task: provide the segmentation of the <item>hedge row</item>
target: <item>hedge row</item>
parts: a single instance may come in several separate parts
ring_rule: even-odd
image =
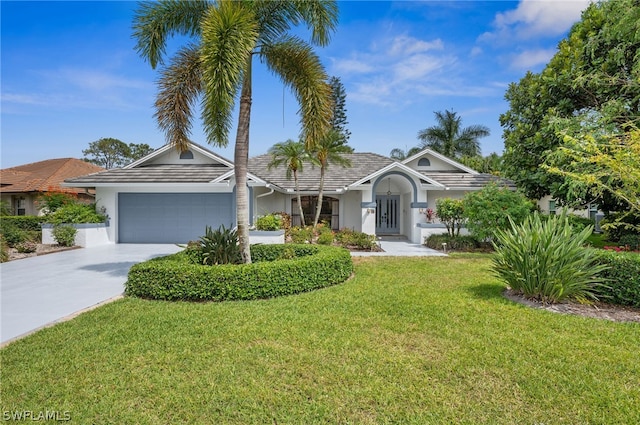
[[[352,274],[353,266],[350,254],[347,250],[335,247],[286,244],[288,245],[257,245],[252,247],[253,264],[207,266],[192,263],[184,251],[173,255],[152,260],[135,265],[130,270],[124,291],[128,295],[144,298],[168,300],[203,301],[245,300],[269,298],[300,293],[344,282]]]
[[[10,226],[15,227],[24,231],[41,231],[41,224],[45,222],[47,218],[44,216],[2,216],[0,219],[0,228],[4,228],[6,226]]]
[[[608,265],[610,268],[602,272],[598,275],[604,280],[604,285],[599,291],[599,297],[603,301],[621,305],[626,305],[636,307],[640,307],[640,255],[635,253],[628,253],[599,250],[598,257],[599,263]]]

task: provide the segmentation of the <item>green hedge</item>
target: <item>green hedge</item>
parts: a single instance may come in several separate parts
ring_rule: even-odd
[[[41,224],[45,222],[46,218],[45,216],[2,216],[0,219],[0,228],[4,228],[6,226],[13,226],[24,231],[41,231]]]
[[[170,300],[203,301],[244,300],[269,298],[300,293],[344,282],[352,274],[353,266],[350,254],[347,250],[336,247],[285,244],[287,245],[256,245],[251,247],[254,264],[206,266],[192,263],[190,256],[183,252],[134,265],[129,271],[128,280],[125,285],[125,293],[130,296],[154,299]]]
[[[602,264],[608,264],[609,268],[598,275],[605,280],[604,285],[598,292],[599,298],[603,301],[621,305],[640,307],[640,255],[635,253],[629,253],[599,250],[598,255],[598,261]]]

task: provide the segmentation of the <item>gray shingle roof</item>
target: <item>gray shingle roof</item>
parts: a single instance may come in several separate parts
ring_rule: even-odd
[[[351,153],[343,156],[351,161],[352,166],[347,168],[334,164],[329,164],[325,173],[325,190],[330,191],[340,189],[394,162],[392,159],[378,154],[370,153]],[[295,185],[293,179],[287,181],[286,174],[286,169],[283,167],[268,169],[268,165],[272,158],[271,154],[264,154],[249,159],[249,171],[253,174],[284,189],[294,189]],[[320,167],[305,164],[303,171],[298,173],[299,186],[301,191],[317,191],[320,177]]]
[[[81,183],[85,184],[90,183],[100,184],[105,183],[207,183],[219,177],[231,169],[223,164],[214,164],[200,165],[190,164],[188,165],[156,165],[142,166],[129,169],[113,169],[72,179],[65,180],[68,183]]]
[[[459,188],[481,188],[490,182],[494,181],[500,184],[505,184],[511,189],[515,189],[515,185],[510,181],[491,174],[472,174],[456,172],[422,172],[420,173],[452,189]]]

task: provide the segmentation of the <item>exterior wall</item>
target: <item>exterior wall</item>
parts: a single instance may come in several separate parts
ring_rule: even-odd
[[[357,231],[362,231],[363,219],[361,204],[362,200],[362,191],[347,191],[340,199],[340,228],[348,228]]]
[[[420,171],[461,171],[452,165],[437,158],[433,157],[428,154],[426,154],[409,162],[405,164],[411,168]],[[419,160],[424,157],[430,160],[430,166],[417,166]]]
[[[35,202],[38,197],[30,193],[9,193],[0,195],[1,201],[6,202],[12,212],[12,214],[17,215],[18,211],[18,200],[22,198],[24,201],[24,207],[25,211],[24,215],[42,215],[39,210],[35,206]]]
[[[176,149],[170,149],[147,164],[173,164],[178,165],[199,164],[197,165],[204,164],[208,165],[212,164],[212,159],[203,155],[199,153],[195,150],[190,150],[193,154],[194,158],[192,159],[180,159],[180,152]]]
[[[538,207],[541,212],[545,214],[550,214],[550,202],[555,200],[551,196],[547,195],[539,200],[537,202]],[[587,207],[580,209],[568,209],[568,213],[576,215],[581,217],[588,218],[590,217],[590,209]],[[555,210],[559,210],[561,207],[558,205]],[[597,211],[598,215],[602,211]]]
[[[256,187],[253,192],[254,212],[253,222],[255,223],[255,218],[274,212],[285,212],[291,215],[291,201],[290,203],[291,196],[275,191],[270,194],[271,190],[263,187]]]
[[[101,223],[92,224],[91,222],[87,224],[79,224],[71,225],[77,229],[77,231],[74,244],[82,247],[90,247],[111,244],[109,243],[114,243],[109,239],[108,232],[109,225]],[[51,225],[47,225],[42,227],[42,244],[57,244],[52,234],[53,226]]]

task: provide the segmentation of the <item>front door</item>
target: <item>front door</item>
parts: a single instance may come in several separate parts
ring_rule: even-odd
[[[399,215],[398,213],[399,209],[400,195],[378,195],[376,198],[376,234],[399,234],[400,230]]]

